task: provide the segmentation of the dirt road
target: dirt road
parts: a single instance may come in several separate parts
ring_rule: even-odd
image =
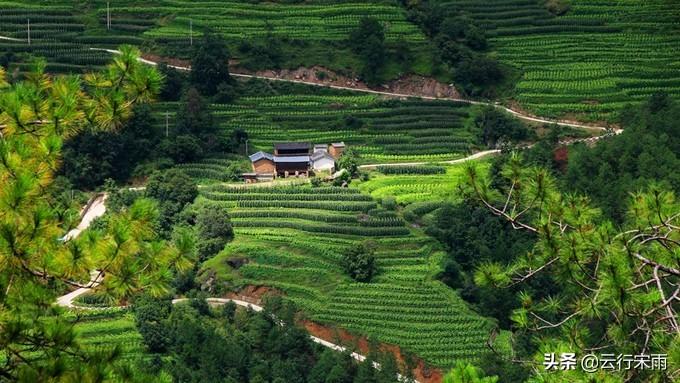
[[[592,125],[588,125],[572,121],[558,120],[529,115],[512,109],[494,102],[479,101],[460,98],[442,97],[425,96],[410,94],[388,92],[354,87],[350,87],[318,83],[301,80],[237,73],[231,73],[232,76],[243,78],[255,78],[276,81],[295,83],[313,86],[367,93],[399,98],[419,98],[427,100],[443,100],[467,103],[473,105],[480,105],[489,106],[503,110],[523,120],[540,123],[554,124],[562,126],[601,131],[608,130],[610,127]],[[120,51],[111,49],[99,48],[89,48],[92,50],[104,51],[114,54],[120,54]],[[191,71],[190,67],[174,65],[168,65],[168,67],[184,71]],[[158,65],[158,62],[139,57],[139,61],[149,65]]]

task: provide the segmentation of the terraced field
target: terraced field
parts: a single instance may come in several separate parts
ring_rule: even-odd
[[[101,0],[89,1],[84,4],[63,0],[40,2],[28,0],[0,1],[0,36],[19,39],[23,41],[0,40],[0,50],[31,54],[48,57],[53,71],[83,71],[84,67],[96,68],[108,60],[108,55],[102,52],[90,51],[89,47],[111,48],[121,44],[131,44],[162,53],[186,58],[190,55],[192,39],[199,39],[207,28],[223,35],[232,48],[232,54],[238,56],[238,46],[241,42],[268,36],[298,41],[294,47],[301,49],[300,58],[305,65],[332,64],[334,60],[327,59],[323,62],[315,62],[332,53],[340,47],[327,45],[346,39],[362,17],[370,16],[379,20],[386,28],[387,42],[404,42],[417,51],[425,49],[426,38],[416,25],[407,21],[405,11],[395,3],[358,0],[349,2],[309,1],[302,4],[290,4],[270,2],[162,0],[149,2],[110,2],[111,26],[107,30],[107,1]],[[27,44],[29,19],[31,24],[31,46]],[[357,64],[351,61],[343,61],[345,66]]]
[[[80,318],[73,328],[79,336],[79,341],[84,347],[93,349],[102,348],[110,348],[114,346],[120,346],[123,360],[132,360],[141,357],[145,351],[141,336],[136,329],[132,314],[125,310],[117,309],[110,309],[86,311],[80,313]],[[74,316],[72,312],[68,314]]]
[[[85,26],[82,21],[69,6],[51,6],[23,4],[19,5],[14,2],[0,1],[0,35],[10,39],[0,39],[0,54],[13,54],[24,62],[19,67],[25,66],[27,60],[21,57],[30,55],[44,57],[49,61],[48,71],[57,72],[82,72],[86,69],[101,67],[110,61],[111,57],[108,53],[89,50],[87,43],[92,42],[82,36]],[[28,31],[29,21],[31,43],[28,45]],[[110,40],[114,44],[120,41]]]
[[[190,33],[190,19],[196,31],[207,27],[219,32],[228,38],[245,38],[260,37],[270,34],[283,37],[305,40],[344,40],[362,17],[369,16],[376,18],[387,26],[386,35],[388,40],[424,41],[425,37],[416,26],[406,21],[404,11],[395,4],[383,4],[360,0],[348,2],[311,1],[304,4],[287,4],[272,2],[250,3],[239,1],[210,1],[164,0],[144,6],[118,6],[111,9],[112,13],[129,20],[137,19],[141,15],[151,14],[172,15],[171,21],[145,32],[145,36],[154,38],[187,40]],[[101,17],[105,17],[105,9],[98,11]],[[201,34],[195,31],[196,36]]]
[[[78,73],[100,69],[113,58],[109,53],[90,49],[91,47],[106,48],[115,48],[122,44],[143,45],[145,40],[140,34],[155,25],[156,21],[147,15],[131,20],[117,18],[111,29],[107,31],[105,19],[98,20],[90,12],[97,7],[105,8],[106,2],[99,4],[75,4],[71,1],[61,1],[39,2],[27,0],[11,1],[0,0],[0,37],[0,54],[13,55],[11,62],[22,70],[26,69],[31,57],[44,57],[48,62],[47,70],[51,72]],[[28,40],[30,25],[30,45]]]
[[[315,143],[329,143],[343,141],[356,150],[361,157],[361,161],[366,163],[416,161],[435,161],[459,158],[469,153],[477,144],[475,135],[464,126],[470,116],[470,107],[464,104],[440,101],[386,101],[374,95],[350,96],[284,95],[286,96],[244,97],[230,105],[214,105],[214,114],[221,127],[229,131],[240,128],[249,133],[249,152],[254,152],[258,150],[271,151],[274,142],[303,141]],[[172,113],[179,108],[175,103],[161,103],[154,106],[159,121],[164,124],[164,113],[169,111],[173,125]]]
[[[212,186],[200,189],[202,203],[223,205],[229,209],[237,238],[217,256],[204,264],[204,270],[214,270],[220,279],[236,285],[262,285],[279,289],[303,308],[312,319],[345,328],[357,333],[373,335],[383,342],[397,344],[423,358],[434,366],[451,367],[458,360],[471,360],[484,357],[488,351],[485,344],[494,326],[492,322],[473,313],[457,295],[432,277],[437,270],[442,251],[434,240],[410,229],[396,213],[379,208],[374,199],[356,189],[302,186],[290,187],[241,187]],[[376,255],[380,271],[372,283],[357,283],[345,276],[340,264],[341,253],[368,238],[377,245]],[[228,260],[248,258],[248,262],[236,270],[227,265]]]
[[[563,16],[554,17],[535,0],[493,0],[484,2],[472,0],[440,0],[450,12],[461,11],[476,19],[489,35],[500,60],[522,69],[523,75],[517,86],[516,98],[524,108],[542,116],[581,115],[593,120],[607,120],[628,104],[644,100],[655,92],[664,91],[680,99],[680,5],[677,1],[655,0],[641,2],[633,0],[571,0],[571,10]]]
[[[414,203],[444,201],[453,201],[458,195],[457,186],[459,181],[464,175],[464,165],[445,166],[445,174],[423,174],[419,175],[409,174],[382,174],[378,172],[371,173],[369,180],[358,183],[357,188],[364,193],[369,194],[378,200],[387,197],[394,197],[398,204],[407,205]],[[488,162],[478,163],[480,174],[486,174],[488,167]]]

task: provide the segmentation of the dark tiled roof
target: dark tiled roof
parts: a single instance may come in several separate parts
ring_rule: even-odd
[[[326,159],[334,160],[334,159],[328,152],[322,151],[317,151],[319,152],[315,152],[311,157],[312,162],[313,161],[317,161],[323,158],[328,158]]]
[[[309,143],[295,142],[291,142],[289,143],[275,143],[274,146],[276,150],[308,150],[311,148],[311,144]]]
[[[256,162],[260,160],[265,159],[272,161],[274,161],[274,156],[271,155],[271,154],[260,151],[249,156],[251,162]]]

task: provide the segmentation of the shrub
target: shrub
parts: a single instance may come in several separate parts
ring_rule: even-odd
[[[396,210],[397,206],[396,200],[393,196],[390,196],[383,198],[382,203],[381,203],[383,208],[387,210]]]
[[[348,250],[342,257],[342,265],[346,273],[353,279],[359,282],[369,282],[377,272],[377,267],[374,254],[375,250],[375,244],[369,241],[365,241],[359,245]]]
[[[212,257],[224,248],[227,243],[232,240],[234,235],[232,224],[226,209],[218,206],[210,206],[212,207],[203,206],[197,210],[195,219],[196,223],[196,228],[199,239],[198,247],[199,259],[202,261]]]
[[[554,15],[562,15],[568,12],[571,8],[571,4],[570,0],[546,0],[545,6],[548,11]]]

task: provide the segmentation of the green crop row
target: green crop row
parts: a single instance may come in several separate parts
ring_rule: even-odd
[[[372,200],[370,196],[359,194],[315,194],[311,193],[289,194],[267,193],[242,193],[244,194],[206,191],[202,193],[208,199],[216,201],[279,201],[332,201],[353,202],[357,201],[364,202]]]
[[[404,227],[371,227],[349,226],[309,223],[298,221],[294,221],[290,219],[286,220],[268,220],[246,219],[233,219],[234,226],[247,227],[289,228],[307,232],[348,235],[353,235],[373,237],[396,236],[404,236],[410,233],[408,229]]]
[[[400,174],[418,174],[423,175],[442,174],[446,173],[446,168],[442,166],[413,165],[411,166],[381,166],[376,169],[382,173],[387,175]]]
[[[343,141],[359,153],[363,162],[394,161],[433,161],[457,158],[467,153],[478,144],[477,135],[469,131],[465,125],[470,115],[469,107],[459,103],[442,101],[382,101],[373,95],[357,96],[342,96],[291,94],[283,96],[244,97],[232,105],[214,105],[213,110],[218,123],[224,130],[242,129],[248,132],[251,152],[259,150],[271,152],[274,142],[301,141],[322,144]],[[176,104],[164,103],[153,107],[159,116],[167,111],[177,110]]]

